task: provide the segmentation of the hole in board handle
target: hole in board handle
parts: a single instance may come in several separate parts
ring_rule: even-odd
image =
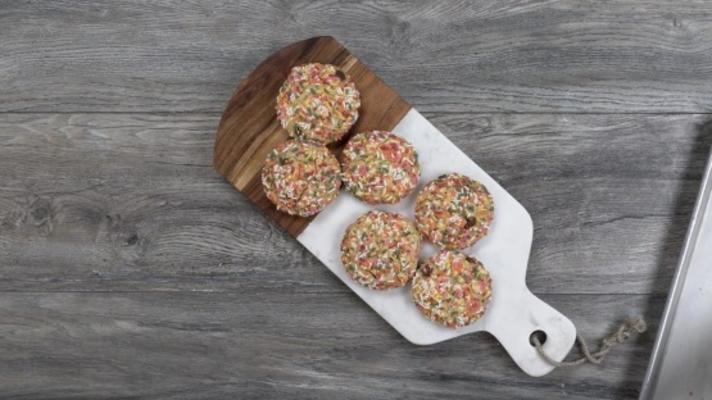
[[[532,346],[535,346],[534,338],[536,338],[541,345],[545,345],[547,338],[547,336],[545,332],[541,330],[537,330],[533,332],[532,332],[530,336],[529,341]]]

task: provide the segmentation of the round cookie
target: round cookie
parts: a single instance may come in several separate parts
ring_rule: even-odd
[[[277,145],[268,156],[263,166],[261,178],[264,191],[268,199],[281,211],[291,214],[305,217],[313,215],[319,212],[335,199],[338,194],[341,185],[339,164],[336,158],[326,147],[303,142],[290,140]]]
[[[411,291],[411,296],[417,307],[427,318],[452,328],[459,328],[470,324],[481,318],[491,297],[491,277],[480,261],[455,251],[444,250],[435,254],[419,267],[413,279]]]
[[[420,168],[416,151],[412,145],[403,138],[386,131],[373,131],[354,135],[349,141],[342,152],[341,161],[345,188],[353,193],[356,197],[369,204],[377,204],[381,203],[390,204],[396,203],[409,194],[416,186],[420,175]]]
[[[364,286],[373,289],[387,289],[401,287],[408,283],[415,273],[420,250],[420,235],[413,223],[400,214],[374,210],[366,213],[361,216],[347,228],[341,243],[341,261],[346,271],[352,279]]]
[[[417,196],[415,210],[417,228],[426,238],[439,247],[446,249],[462,249],[470,246],[487,234],[494,216],[494,206],[493,199],[484,185],[465,176],[454,173],[442,176],[428,183]]]
[[[359,92],[356,88],[355,84],[344,72],[329,64],[312,63],[293,67],[286,80],[280,88],[276,101],[277,116],[282,126],[293,138],[309,140],[323,144],[327,144],[341,139],[356,121],[358,117],[358,110],[361,104]]]

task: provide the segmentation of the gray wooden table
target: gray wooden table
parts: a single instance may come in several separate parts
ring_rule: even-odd
[[[712,5],[705,1],[624,0],[618,1],[287,1],[225,2],[138,1],[40,2],[0,0],[0,397],[4,399],[136,398],[167,399],[423,399],[442,398],[551,399],[636,398],[712,138]],[[611,353],[604,365],[556,371],[542,379],[524,376],[492,337],[479,333],[424,348],[406,342],[299,245],[269,222],[211,168],[212,142],[222,109],[237,82],[263,58],[289,42],[321,34],[333,34],[519,199],[533,216],[536,231],[527,281],[534,292],[570,317],[585,336],[598,339],[628,315],[644,315],[652,325],[649,333]]]

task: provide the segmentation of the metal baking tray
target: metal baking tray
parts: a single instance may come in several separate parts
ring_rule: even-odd
[[[712,399],[712,154],[708,161],[678,267],[670,290],[651,358],[640,395],[640,400]]]

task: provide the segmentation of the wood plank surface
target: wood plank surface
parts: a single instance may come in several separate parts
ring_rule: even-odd
[[[101,0],[40,2],[0,0],[0,399],[429,399],[436,398],[541,399],[636,399],[712,139],[712,5],[708,1],[628,0],[615,1],[511,0],[378,1],[276,0],[252,1]],[[600,338],[628,315],[642,315],[652,324],[649,333],[613,351],[603,365],[556,371],[542,379],[524,376],[490,335],[475,334],[425,348],[408,344],[294,240],[267,219],[212,168],[213,143],[221,114],[238,82],[270,54],[289,43],[317,35],[333,35],[505,187],[532,213],[536,229],[527,281],[532,290],[569,317],[587,338]]]
[[[331,1],[321,0],[207,1],[201,2],[112,0],[39,2],[4,0],[0,9],[0,36],[3,50],[0,64],[0,111],[66,112],[89,111],[149,112],[222,111],[236,84],[267,55],[293,41],[319,35],[332,35],[345,44],[351,51],[420,112],[712,112],[712,11],[707,1],[632,0],[552,1],[479,0],[409,1]]]
[[[215,169],[276,223],[295,238],[303,231],[312,219],[288,214],[278,210],[263,191],[261,172],[264,161],[275,146],[287,140],[288,136],[276,116],[276,98],[280,88],[293,67],[309,63],[333,64],[348,75],[360,92],[360,104],[358,119],[349,132],[339,141],[328,146],[337,155],[352,133],[378,129],[388,131],[393,129],[412,107],[364,65],[333,37],[323,36],[307,39],[291,44],[270,55],[246,77],[242,80],[229,101],[221,117],[215,140],[213,162]]]
[[[556,371],[540,379],[522,374],[493,337],[483,333],[465,336],[431,346],[412,346],[353,295],[324,292],[298,295],[280,290],[266,291],[260,289],[225,293],[0,293],[0,388],[5,399],[107,399],[111,398],[190,399],[469,399],[476,398],[529,399],[556,398],[579,399],[631,399],[636,395],[653,341],[651,335],[639,338],[611,353],[604,367],[590,366]],[[602,336],[630,311],[660,314],[665,296],[594,295],[590,296],[548,295],[543,299],[571,317],[590,336]]]
[[[230,291],[259,287],[292,288],[309,291],[332,290],[348,292],[314,257],[265,217],[211,168],[212,144],[220,115],[4,114],[0,121],[0,290],[64,291],[191,290]],[[504,186],[532,213],[535,229],[532,257],[526,279],[535,293],[666,293],[670,282],[699,185],[708,147],[712,142],[712,126],[707,115],[491,115],[447,113],[426,115],[456,144]]]

